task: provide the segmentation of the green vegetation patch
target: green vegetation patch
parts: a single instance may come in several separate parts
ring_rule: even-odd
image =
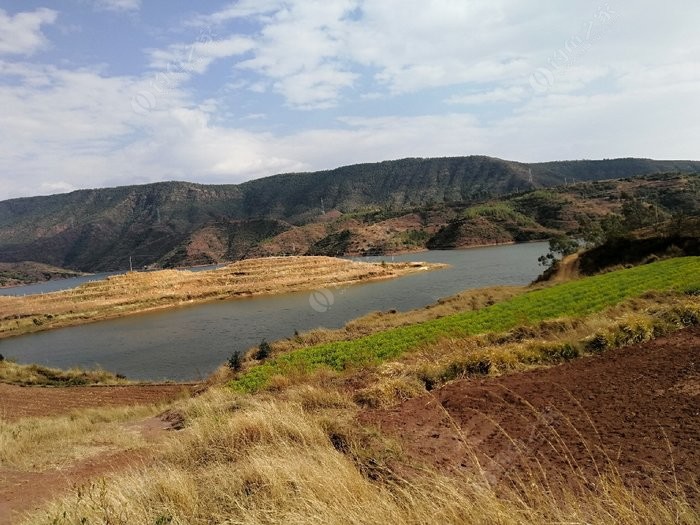
[[[277,356],[251,369],[232,382],[231,386],[239,391],[252,392],[265,387],[273,376],[310,372],[324,367],[339,371],[354,367],[375,364],[398,356],[410,350],[446,337],[461,337],[508,330],[521,325],[527,325],[558,317],[576,317],[588,315],[649,291],[664,290],[690,290],[700,288],[700,257],[686,257],[663,261],[565,283],[549,288],[534,290],[497,304],[475,311],[470,311],[387,331],[350,341],[343,341],[313,346]]]
[[[470,207],[464,212],[464,217],[468,219],[472,219],[480,217],[484,217],[498,221],[509,221],[519,226],[528,227],[538,227],[539,225],[531,218],[516,210],[509,204],[505,202],[497,202],[490,204],[484,204]]]

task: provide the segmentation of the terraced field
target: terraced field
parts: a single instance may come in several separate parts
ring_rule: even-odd
[[[440,267],[440,265],[417,263],[394,263],[378,264],[349,261],[330,257],[276,257],[241,261],[220,269],[198,272],[171,270],[124,274],[85,284],[73,289],[41,295],[21,297],[0,296],[0,338],[63,326],[74,325],[157,309],[247,296],[284,293],[308,289],[338,286],[396,277],[406,274]]]

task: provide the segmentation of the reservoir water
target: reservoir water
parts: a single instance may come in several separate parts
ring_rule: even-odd
[[[338,328],[348,321],[373,311],[406,310],[421,307],[469,288],[506,284],[528,284],[541,272],[537,259],[549,249],[547,243],[524,244],[445,251],[432,251],[406,255],[363,258],[367,260],[443,262],[450,265],[448,269],[419,273],[391,280],[339,288],[274,296],[230,300],[171,309],[0,340],[0,353],[21,363],[36,363],[63,368],[78,366],[89,368],[99,366],[137,380],[195,380],[205,377],[232,354],[257,344],[264,338],[269,341],[291,336],[295,330],[302,331],[318,327]]]

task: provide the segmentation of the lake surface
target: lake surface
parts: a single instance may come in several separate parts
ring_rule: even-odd
[[[547,243],[525,244],[446,251],[432,251],[397,256],[369,257],[361,260],[412,261],[443,262],[451,265],[449,269],[418,273],[391,280],[352,286],[274,296],[239,299],[182,307],[0,340],[0,353],[21,363],[37,363],[63,368],[79,365],[88,368],[99,366],[137,380],[196,380],[205,377],[232,354],[257,344],[264,338],[269,341],[291,336],[295,330],[302,331],[318,327],[336,328],[371,311],[404,310],[419,308],[466,289],[493,285],[530,283],[541,271],[536,258],[548,251]]]

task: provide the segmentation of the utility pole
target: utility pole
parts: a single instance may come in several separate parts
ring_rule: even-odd
[[[322,215],[325,215],[325,211],[324,202],[323,198],[321,198],[321,203]]]
[[[132,257],[130,254],[129,259],[130,272],[133,272],[133,270]]]
[[[655,228],[658,232],[659,226],[659,219],[658,204],[656,203],[654,203],[655,215]]]

